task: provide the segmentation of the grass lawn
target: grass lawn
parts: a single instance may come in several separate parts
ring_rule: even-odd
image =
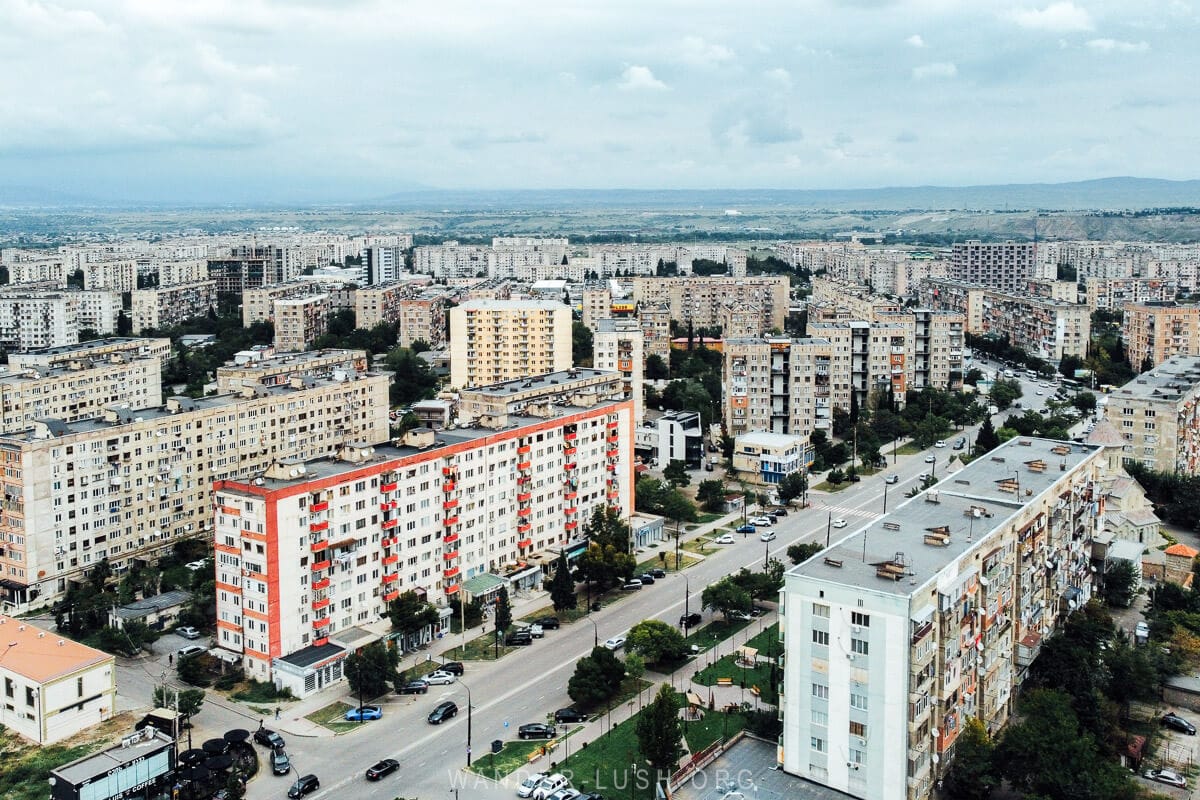
[[[710,523],[722,518],[725,514],[710,512],[701,512],[698,517],[698,523],[702,525]]]
[[[895,449],[898,455],[915,455],[923,452],[925,448],[920,447],[914,443],[911,442]]]
[[[556,766],[556,770],[572,776],[572,785],[581,791],[598,790],[607,797],[629,798],[630,784],[630,765],[636,762],[642,771],[648,769],[641,757],[636,732],[636,716],[616,726],[591,742],[579,742],[572,746],[570,756]],[[654,786],[650,779],[639,781],[635,779],[632,783],[634,790],[633,797],[637,800],[654,800]],[[646,785],[639,788],[639,782]]]
[[[670,573],[679,571],[699,562],[700,560],[689,556],[683,551],[687,549],[685,545],[681,543],[680,564],[679,570],[676,569],[676,561],[674,552],[664,553],[666,557],[665,562],[658,557],[638,563],[635,568],[635,574],[642,574],[653,568],[661,568]]]
[[[360,723],[356,722],[349,722],[344,719],[344,714],[353,707],[348,704],[338,701],[326,706],[306,716],[305,718],[337,733],[343,733],[371,725],[371,722]]]
[[[847,489],[853,484],[848,481],[844,481],[838,484],[832,484],[827,481],[822,481],[814,486],[813,489],[828,492],[838,492]]]
[[[476,661],[485,661],[496,660],[496,639],[493,632],[489,632],[474,639],[468,640],[464,648],[461,643],[448,651],[446,658],[451,660]],[[521,647],[507,647],[501,642],[498,649],[499,657],[503,657],[509,652],[522,649]]]
[[[732,737],[747,724],[747,716],[739,712],[727,713],[718,710],[712,711],[705,709],[703,719],[696,721],[688,721],[684,723],[685,731],[684,735],[690,752],[699,752],[719,739]]]
[[[128,714],[119,714],[98,726],[90,728],[62,743],[38,747],[9,731],[0,731],[0,765],[0,796],[7,800],[45,800],[47,793],[46,781],[50,771],[104,747],[131,730],[136,718]]]
[[[273,684],[249,680],[230,695],[231,699],[242,702],[253,703],[275,703],[285,701],[294,701],[295,699],[290,692],[279,693]]]
[[[489,752],[485,755],[474,760],[470,768],[472,772],[494,780],[500,780],[527,763],[529,759],[530,754],[548,744],[545,740],[506,741],[500,753]]]
[[[775,623],[763,630],[747,641],[747,646],[752,647],[764,654],[772,647],[779,648],[778,635],[778,623]]]
[[[731,678],[736,686],[740,685],[744,675],[745,687],[748,693],[752,686],[758,686],[761,692],[761,701],[769,705],[777,704],[777,693],[771,682],[771,669],[769,664],[761,663],[753,668],[743,668],[737,664],[734,655],[728,655],[721,658],[714,664],[699,671],[694,679],[696,683],[709,686],[716,685],[718,678]],[[752,701],[753,695],[747,695]]]
[[[704,650],[711,649],[727,638],[748,625],[748,620],[734,619],[729,621],[721,620],[715,620],[695,630],[684,639],[688,645],[695,645]]]

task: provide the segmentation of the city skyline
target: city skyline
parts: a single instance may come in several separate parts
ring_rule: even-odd
[[[270,202],[359,201],[410,189],[697,188],[851,189],[886,186],[969,185],[1070,181],[1120,175],[1184,179],[1200,175],[1187,133],[1195,123],[1194,89],[1177,77],[1197,71],[1192,42],[1200,13],[1182,1],[1151,6],[1068,0],[958,4],[937,0],[768,3],[746,8],[716,4],[557,3],[551,15],[532,3],[477,8],[356,2],[158,4],[13,0],[0,5],[0,41],[7,45],[0,161],[6,184],[105,200]]]

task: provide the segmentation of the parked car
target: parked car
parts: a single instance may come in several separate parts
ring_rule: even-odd
[[[934,445],[935,448],[945,448],[948,444],[943,440],[937,440]]]
[[[644,585],[652,585],[656,582],[654,576],[649,573],[646,573],[636,577]]]
[[[351,709],[344,713],[344,717],[346,721],[365,721],[382,719],[382,710],[380,706],[372,705],[367,705]]]
[[[643,583],[639,580],[634,580],[636,581],[631,581],[623,585],[621,589],[628,591],[632,591],[641,590],[643,587]]]
[[[556,732],[553,726],[541,723],[532,723],[519,726],[518,735],[519,739],[534,739],[538,738],[549,739],[554,738]]]
[[[587,715],[579,711],[573,707],[567,707],[554,711],[554,718],[557,723],[578,723],[587,721]]]
[[[1135,627],[1135,639],[1144,643],[1149,638],[1150,632],[1148,624],[1144,621],[1139,621]]]
[[[767,526],[771,525],[773,521],[770,517],[764,516],[759,516],[749,520],[750,524],[755,525],[762,525]]]
[[[966,442],[966,438],[960,436],[955,440],[953,449],[957,450],[961,450],[965,448]]]
[[[936,458],[932,453],[924,457],[924,463],[931,463],[929,464],[935,463]]]
[[[554,616],[546,616],[535,621],[542,626],[546,630],[556,630],[560,628],[560,620]]]
[[[182,637],[190,640],[194,640],[200,638],[201,632],[195,628],[190,626],[177,628],[176,633]]]
[[[844,518],[834,518],[831,522],[832,528],[843,528],[847,526],[847,522]]]
[[[450,673],[457,676],[460,676],[464,674],[464,666],[462,662],[456,661],[442,663],[440,669],[441,671]]]
[[[399,762],[395,759],[388,758],[380,760],[366,770],[366,780],[378,780],[398,770]]]
[[[755,525],[747,523],[737,527],[735,532],[744,534],[753,533],[756,531]]]
[[[291,770],[291,765],[290,758],[283,749],[277,749],[272,752],[270,759],[273,774],[278,776],[287,775]]]
[[[544,627],[539,623],[535,622],[526,629],[533,638],[543,638],[545,634],[544,631]]]
[[[293,784],[287,793],[287,797],[293,800],[297,800],[319,789],[319,779],[313,774],[307,774],[297,779]]]
[[[544,778],[534,790],[531,796],[534,800],[544,800],[560,789],[569,786],[569,781],[565,776],[559,773],[555,773]]]
[[[899,480],[899,476],[894,474],[890,474],[885,479],[885,483],[890,484],[897,484]]]
[[[701,623],[702,618],[700,613],[692,612],[680,617],[680,626],[686,628],[693,627]]]
[[[1186,778],[1172,770],[1166,769],[1154,770],[1152,769],[1142,773],[1145,778],[1180,788],[1187,789],[1187,784]]]
[[[527,798],[531,796],[533,792],[548,775],[542,772],[538,772],[529,776],[521,783],[516,792],[518,797]]]
[[[206,560],[197,560],[192,562],[189,562],[184,566],[191,571],[195,571],[199,570],[204,569],[207,563]]]
[[[662,579],[666,577],[666,571],[662,568],[654,568],[649,571],[649,574],[656,579]]]
[[[776,516],[787,516],[788,512],[786,508],[782,507],[778,507],[780,508],[773,509],[771,513]]]
[[[427,719],[430,724],[439,724],[456,716],[458,710],[456,704],[450,701],[444,701],[437,706],[429,715]]]
[[[713,544],[733,544],[735,540],[732,534],[726,533],[714,538],[712,541]]]
[[[206,652],[208,648],[198,645],[189,645],[176,650],[176,657],[182,659],[201,654]]]
[[[423,694],[428,693],[429,683],[421,678],[407,682],[401,689],[401,694]]]
[[[285,746],[285,740],[277,733],[270,729],[260,727],[254,732],[253,739],[257,744],[267,747],[273,750],[283,749]]]
[[[505,642],[506,646],[528,646],[533,644],[533,636],[526,630],[519,630],[506,637]]]
[[[618,635],[609,638],[604,643],[604,647],[610,650],[617,650],[622,648],[626,641],[626,635]]]
[[[564,787],[555,792],[547,797],[546,800],[575,800],[582,794],[577,790],[570,787]]]
[[[766,529],[761,532],[759,537],[761,541],[766,542],[772,541],[776,539],[776,533],[770,529]]]
[[[1172,712],[1167,712],[1161,719],[1162,725],[1190,735],[1196,735],[1197,728],[1192,723]]]

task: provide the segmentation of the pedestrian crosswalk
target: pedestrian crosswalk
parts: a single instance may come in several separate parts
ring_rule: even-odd
[[[849,508],[836,505],[818,504],[813,505],[813,510],[831,512],[835,518],[839,516],[845,517],[850,516],[859,517],[872,520],[879,518],[882,514],[877,512],[859,509]]]

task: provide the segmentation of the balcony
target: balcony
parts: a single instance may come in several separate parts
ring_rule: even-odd
[[[578,526],[578,521],[574,520],[565,523],[564,528],[569,531],[575,530]]]
[[[459,575],[460,569],[458,566],[448,568],[443,571],[443,578],[450,578]]]
[[[458,592],[460,588],[460,584],[454,584],[445,586],[443,591],[447,594],[453,594]]]
[[[531,451],[531,445],[523,445],[517,448],[518,454],[523,455],[528,455]]]
[[[529,531],[532,527],[530,523],[522,523],[517,526],[518,533],[525,533]]]
[[[451,492],[455,490],[456,486],[455,482],[449,481],[443,484],[443,492]]]
[[[531,498],[532,494],[528,492],[524,493],[517,494],[517,502],[522,503],[528,502]]]
[[[610,463],[606,465],[606,467],[607,471],[611,472],[615,472],[616,466],[615,464]]]
[[[316,591],[328,588],[331,582],[330,578],[323,578],[323,579],[316,581],[312,584],[312,589]]]
[[[568,441],[575,441],[577,438],[577,433],[573,431],[568,431],[570,432],[565,433],[565,439]]]
[[[310,523],[310,532],[314,533],[323,531],[328,529],[330,523],[327,521],[322,521],[318,522]]]
[[[607,422],[606,427],[609,430],[614,430],[619,426],[619,422],[615,420]]]
[[[323,512],[327,510],[330,504],[326,501],[324,502],[315,503],[310,506],[310,512],[314,514]]]
[[[399,596],[400,593],[398,589],[387,592],[382,596],[383,602],[390,602],[396,600]]]
[[[397,527],[399,523],[399,518],[394,518],[392,519],[386,519],[381,522],[381,529],[385,530],[389,530]]]
[[[525,517],[531,515],[531,509],[526,507],[527,508],[519,508],[517,514],[521,517]]]
[[[388,493],[393,491],[398,487],[398,482],[391,482],[389,483],[385,483],[380,485],[380,489],[381,493]]]
[[[517,544],[518,548],[522,549],[530,547],[532,544],[532,538],[521,539]]]
[[[577,452],[577,447],[565,447],[563,453],[565,457],[570,457],[575,456]]]
[[[568,491],[564,496],[564,500],[571,501],[575,500],[577,496],[577,492],[573,491]]]
[[[578,508],[574,506],[564,509],[564,514],[568,516],[574,515],[578,512]]]
[[[443,510],[450,510],[456,508],[458,504],[458,500],[454,499],[443,502]]]
[[[606,452],[606,457],[610,459],[614,459],[619,457],[619,449],[611,449]]]
[[[577,464],[574,462],[569,462],[564,465],[564,469],[568,471],[572,471],[577,468]]]
[[[318,553],[324,550],[329,546],[327,540],[310,541],[310,552],[314,553]]]
[[[324,617],[313,620],[313,627],[319,629],[327,627],[330,623],[330,617]]]
[[[443,559],[448,561],[449,560],[453,560],[459,556],[459,550],[451,550],[443,553]]]
[[[382,580],[384,584],[391,583],[397,581],[399,577],[398,573],[386,573],[382,576]]]
[[[312,601],[312,609],[315,611],[323,609],[329,606],[331,602],[331,600],[327,598],[323,599]]]
[[[531,467],[531,461],[526,461],[517,463],[517,469],[520,471],[528,471]]]
[[[444,519],[444,525],[448,527],[458,524],[460,518],[456,515]]]
[[[387,511],[396,509],[398,506],[398,501],[392,500],[394,501],[385,502],[380,504],[380,511]]]
[[[400,558],[399,554],[394,554],[393,555],[385,556],[382,560],[383,565],[389,565],[398,562]]]
[[[443,537],[443,544],[450,544],[456,542],[459,538],[459,534],[455,533],[451,533]]]
[[[324,560],[315,562],[311,566],[311,570],[314,572],[322,571],[328,569],[331,564],[331,560]]]
[[[442,472],[443,476],[448,477],[456,477],[457,473],[457,468],[451,467],[443,467]]]

